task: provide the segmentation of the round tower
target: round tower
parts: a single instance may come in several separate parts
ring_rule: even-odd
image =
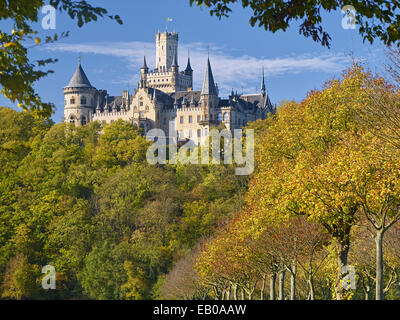
[[[90,83],[85,73],[82,68],[80,62],[78,67],[68,85],[63,90],[65,99],[64,112],[64,121],[68,123],[72,123],[78,126],[83,125],[89,122],[92,113],[95,109],[96,94],[97,90]]]

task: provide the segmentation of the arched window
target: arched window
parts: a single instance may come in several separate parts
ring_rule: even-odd
[[[222,114],[220,111],[217,115],[217,119],[218,121],[222,121],[223,120],[222,115]]]
[[[82,105],[86,105],[86,104],[87,100],[86,102],[86,98],[87,97],[83,96],[81,98],[81,103]]]
[[[223,120],[225,121],[229,121],[229,113],[224,113],[223,116]]]
[[[75,104],[75,99],[73,96],[70,100],[70,104],[72,105]]]

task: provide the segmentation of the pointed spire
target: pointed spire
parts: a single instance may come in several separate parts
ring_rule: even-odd
[[[129,87],[128,85],[127,94],[127,107],[129,110],[130,102],[130,96],[129,91]]]
[[[190,105],[193,106],[195,102],[194,101],[194,95],[191,96]]]
[[[116,100],[114,96],[114,99],[113,104],[112,111],[116,111]]]
[[[190,72],[194,71],[193,70],[190,63],[190,56],[188,56],[188,60],[186,69],[185,70],[186,73]]]
[[[146,63],[146,58],[144,55],[143,64],[143,65],[141,69],[148,70],[147,61]]]
[[[262,69],[262,77],[261,90],[261,94],[264,96],[266,94],[266,90],[264,76],[264,66]]]
[[[92,86],[89,81],[84,71],[81,66],[81,65],[80,61],[76,70],[67,87],[83,87],[92,88]]]
[[[215,85],[211,67],[209,58],[208,57],[206,71],[204,77],[203,85],[201,94],[204,95],[218,95],[217,92]]]
[[[155,102],[156,98],[156,89],[153,89],[153,99]]]

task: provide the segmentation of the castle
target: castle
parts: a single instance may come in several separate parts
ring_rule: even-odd
[[[239,129],[251,121],[267,118],[268,113],[275,113],[275,107],[271,102],[266,90],[263,73],[260,92],[255,94],[239,94],[232,92],[226,100],[219,97],[218,85],[215,83],[209,58],[208,58],[201,91],[193,91],[193,73],[189,56],[185,71],[179,71],[178,60],[178,34],[174,32],[157,32],[156,37],[156,66],[155,70],[149,70],[145,56],[140,72],[140,80],[137,87],[131,95],[128,90],[123,90],[122,96],[109,96],[106,90],[97,89],[91,85],[80,63],[68,85],[63,90],[65,98],[64,121],[79,126],[91,121],[99,121],[104,124],[113,122],[119,119],[127,121],[142,129],[145,134],[149,129],[157,128],[161,129],[170,137],[176,137],[178,141],[186,141],[191,140],[197,144],[202,144],[212,127],[224,127],[230,130]]]

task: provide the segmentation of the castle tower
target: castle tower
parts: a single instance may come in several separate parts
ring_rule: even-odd
[[[178,34],[174,32],[172,33],[166,32],[162,33],[158,32],[156,35],[156,67],[159,72],[168,72],[172,64],[174,59],[178,54]]]
[[[218,99],[218,92],[215,84],[211,67],[209,58],[208,57],[203,83],[201,94],[201,105],[203,112],[203,121],[214,121],[216,118],[215,109],[218,105],[219,100]]]
[[[90,83],[86,75],[81,66],[80,62],[75,72],[68,85],[63,90],[65,99],[64,116],[64,122],[73,123],[77,126],[87,124],[90,120],[91,114],[95,108],[95,99],[97,90]]]

